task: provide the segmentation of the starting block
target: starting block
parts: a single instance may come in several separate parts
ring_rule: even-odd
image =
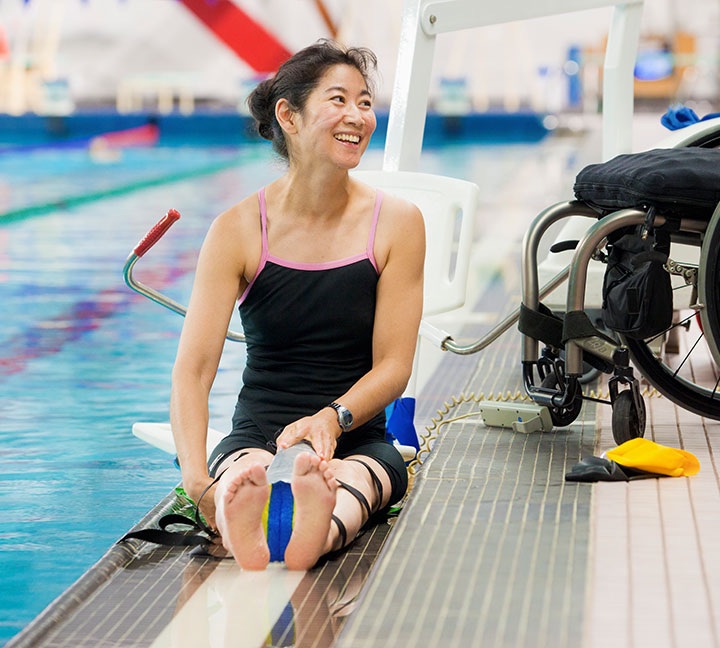
[[[511,428],[514,432],[529,433],[540,431],[545,432],[551,431],[553,427],[552,419],[548,407],[533,403],[505,401],[481,401],[479,405],[481,417],[486,426],[506,428]]]

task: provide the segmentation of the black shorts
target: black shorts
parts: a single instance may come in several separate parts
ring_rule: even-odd
[[[384,430],[362,427],[344,434],[339,439],[334,458],[343,459],[353,455],[362,455],[375,459],[385,470],[391,483],[391,493],[388,507],[402,499],[407,491],[408,483],[407,468],[401,455],[394,445],[385,439]],[[274,454],[276,450],[274,443],[275,438],[270,438],[250,422],[246,422],[242,428],[236,429],[220,441],[211,454],[208,462],[210,475],[214,477],[218,467],[227,456],[243,449],[254,448],[266,450]]]

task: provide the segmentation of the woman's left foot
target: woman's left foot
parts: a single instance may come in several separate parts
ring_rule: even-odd
[[[331,469],[326,461],[311,453],[301,453],[295,460],[291,486],[295,502],[295,521],[291,537],[285,552],[285,563],[289,570],[306,570],[312,568],[326,551],[332,513],[335,507],[338,484]]]

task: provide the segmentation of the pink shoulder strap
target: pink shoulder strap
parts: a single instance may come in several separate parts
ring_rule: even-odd
[[[257,271],[254,277],[240,296],[238,302],[242,304],[247,295],[266,264],[268,256],[267,216],[266,202],[265,197],[265,189],[264,187],[259,190],[258,195],[259,208],[261,219],[261,256]]]
[[[268,253],[267,215],[267,212],[265,194],[265,186],[258,191],[259,206],[261,221],[262,252],[261,259],[261,268],[263,265]]]
[[[383,199],[383,193],[379,188],[376,192],[376,197],[373,215],[367,246],[367,255],[377,272],[378,268],[374,254],[374,246],[378,221]]]

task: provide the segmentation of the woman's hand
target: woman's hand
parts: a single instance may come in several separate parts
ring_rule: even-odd
[[[278,437],[276,442],[279,449],[289,447],[298,443],[303,440],[308,440],[319,457],[328,461],[333,458],[338,438],[341,432],[335,411],[330,408],[324,408],[312,416],[302,418],[285,427]]]

